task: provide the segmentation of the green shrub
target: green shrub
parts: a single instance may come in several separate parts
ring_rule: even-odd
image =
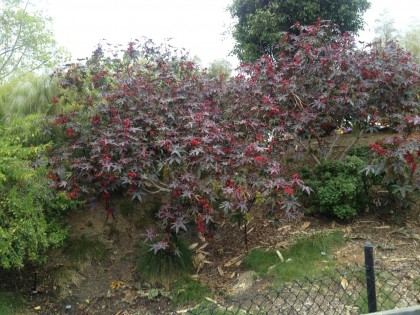
[[[0,136],[11,145],[21,145],[22,147],[37,146],[43,144],[48,144],[52,140],[51,136],[44,132],[45,120],[42,115],[34,114],[23,117],[19,117],[8,119],[8,121],[3,124],[0,130]]]
[[[370,202],[369,193],[369,189],[371,182],[368,177],[364,176],[361,171],[368,163],[356,156],[349,156],[341,161],[327,161],[316,167],[312,173],[307,169],[302,171],[302,176],[306,182],[314,191],[310,196],[302,196],[304,204],[311,212],[318,212],[337,217],[341,219],[348,219],[355,216],[366,208]]]
[[[371,147],[367,146],[356,146],[352,148],[351,148],[348,153],[349,156],[354,156],[358,157],[364,161],[368,161],[371,156]]]
[[[163,285],[168,288],[171,283],[190,273],[193,269],[192,258],[192,253],[188,246],[182,239],[179,238],[175,241],[171,242],[170,246],[164,250],[159,250],[155,253],[149,244],[141,244],[139,252],[139,256],[137,264],[137,269],[140,276],[153,285],[158,284]]]
[[[32,132],[37,129],[36,125],[38,121],[32,115],[18,120],[14,120],[10,123],[1,126],[0,139],[0,268],[22,268],[27,261],[42,263],[46,258],[46,252],[49,248],[61,245],[66,237],[67,231],[64,225],[63,215],[69,210],[78,206],[79,202],[68,199],[64,193],[58,193],[54,187],[50,187],[50,181],[46,178],[48,171],[45,161],[47,148],[50,144],[45,144],[35,135],[32,140],[37,139],[38,145],[34,146],[29,143]],[[21,132],[17,131],[21,127]]]

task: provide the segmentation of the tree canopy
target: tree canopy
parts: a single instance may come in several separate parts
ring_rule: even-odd
[[[289,31],[291,26],[297,23],[304,25],[314,24],[318,18],[325,20],[330,20],[338,25],[342,31],[348,31],[356,33],[363,28],[363,14],[370,6],[369,0],[302,0],[298,1],[294,0],[234,0],[232,5],[228,8],[232,16],[238,20],[233,29],[233,36],[237,43],[236,44],[233,52],[243,61],[253,61],[266,54],[272,55],[276,51],[275,47],[281,38],[281,31]]]
[[[49,18],[45,17],[41,12],[31,10],[29,0],[0,0],[0,82],[4,81],[8,78],[14,75],[25,73],[42,68],[49,68],[55,66],[60,60],[64,56],[63,51],[58,45],[48,24]]]

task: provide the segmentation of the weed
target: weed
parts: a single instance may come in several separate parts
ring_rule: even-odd
[[[146,289],[142,289],[138,291],[139,296],[144,297],[145,297],[149,300],[158,301],[161,297],[163,298],[167,298],[172,299],[172,297],[171,292],[168,291],[162,288],[154,288],[150,287]]]

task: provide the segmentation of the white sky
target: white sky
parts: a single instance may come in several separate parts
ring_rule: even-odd
[[[192,56],[198,56],[204,66],[217,59],[228,59],[235,67],[239,64],[235,57],[229,55],[234,43],[230,35],[222,35],[233,22],[226,8],[233,0],[82,0],[39,0],[46,14],[53,18],[53,28],[58,42],[69,50],[74,58],[88,57],[102,38],[113,44],[125,44],[134,39],[139,39],[143,36],[153,39],[156,43],[160,43],[166,38],[174,38],[171,42],[175,46],[189,50]],[[411,17],[420,19],[420,0],[370,0],[372,6],[365,15],[366,31],[361,33],[361,39],[365,41],[372,41],[373,35],[374,21],[384,9],[388,9],[391,17],[395,19],[395,24],[398,29],[405,29]]]

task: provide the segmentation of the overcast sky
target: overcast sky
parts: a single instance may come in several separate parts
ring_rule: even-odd
[[[228,55],[233,48],[233,40],[226,31],[233,22],[226,8],[233,0],[82,0],[39,0],[47,14],[53,18],[53,26],[56,37],[60,44],[68,49],[74,58],[88,57],[102,38],[113,44],[126,44],[131,40],[145,36],[159,43],[168,38],[173,38],[172,43],[176,46],[186,48],[194,56],[198,56],[205,66],[215,59],[228,59],[235,67],[238,63],[236,58]],[[384,9],[388,9],[391,17],[395,19],[396,26],[400,29],[405,29],[411,17],[420,19],[420,0],[371,0],[372,8],[365,14],[366,31],[361,34],[363,40],[370,41],[373,36],[374,21]]]

